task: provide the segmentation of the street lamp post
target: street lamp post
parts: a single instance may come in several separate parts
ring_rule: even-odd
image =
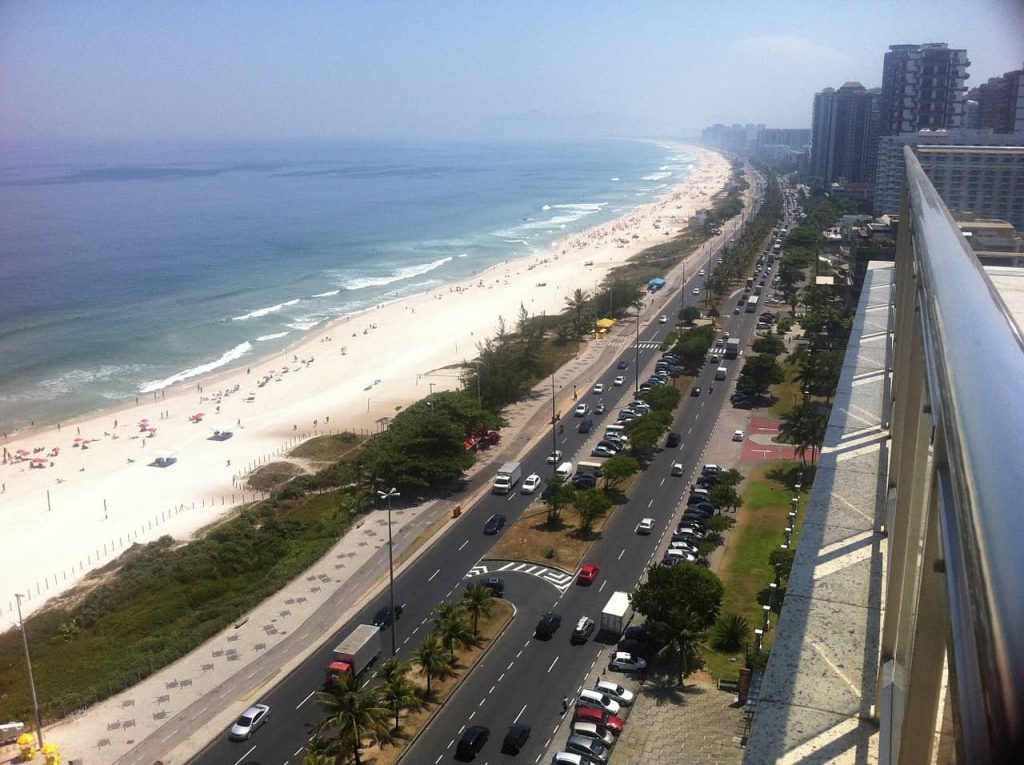
[[[400,497],[400,493],[393,486],[388,492],[378,490],[377,494],[381,498],[386,499],[387,507],[388,537],[389,565],[389,586],[391,617],[391,630],[392,658],[397,654],[397,614],[395,608],[392,534],[391,511],[391,501],[393,497]]]
[[[15,593],[18,615],[18,621],[23,640],[23,644],[30,685],[35,716],[36,728],[36,734],[39,748],[42,748],[43,744],[42,722],[34,680],[27,636],[27,632],[25,623],[23,619],[20,606],[23,595],[19,593]]]
[[[557,443],[556,424],[558,420],[555,409],[555,378],[553,373],[551,376],[551,403],[552,415],[551,419],[552,435],[552,455],[554,456],[557,451]],[[558,460],[556,456],[552,463],[552,467],[553,475],[557,474]]]
[[[639,389],[639,321],[641,304],[638,303],[636,307],[636,330],[635,355],[634,364],[635,386],[634,395],[638,397]]]

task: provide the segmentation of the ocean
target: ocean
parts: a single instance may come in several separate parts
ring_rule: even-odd
[[[262,144],[179,144],[130,149],[98,146],[4,147],[0,159],[0,427],[7,433],[30,425],[57,422],[279,350],[311,330],[345,314],[466,277],[502,261],[546,250],[557,238],[622,215],[685,178],[697,161],[694,154],[669,143],[609,140],[582,143],[421,145],[388,143]]]

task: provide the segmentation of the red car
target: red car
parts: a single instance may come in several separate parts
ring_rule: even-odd
[[[574,715],[573,722],[585,722],[594,723],[600,729],[608,731],[617,737],[621,732],[623,727],[623,723],[622,719],[601,710],[587,707],[576,706]]]
[[[583,584],[592,584],[597,578],[600,570],[599,566],[592,564],[585,564],[580,571],[577,578],[578,583]]]

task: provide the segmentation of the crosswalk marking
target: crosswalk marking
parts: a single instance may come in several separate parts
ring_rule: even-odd
[[[482,562],[472,567],[463,578],[472,578],[492,572],[498,572],[521,573],[538,578],[550,584],[563,593],[571,584],[575,575],[556,569],[521,561],[491,561],[487,563]]]
[[[632,347],[636,348],[645,349],[657,349],[661,347],[661,342],[642,341],[638,343],[633,343]]]

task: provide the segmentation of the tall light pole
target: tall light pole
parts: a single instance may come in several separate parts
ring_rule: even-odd
[[[378,490],[377,494],[381,498],[386,499],[387,507],[388,537],[389,565],[389,582],[391,617],[391,630],[392,658],[397,654],[397,623],[398,617],[395,608],[394,585],[393,554],[391,513],[391,501],[393,497],[400,497],[400,493],[393,486],[388,492]]]
[[[17,605],[19,627],[22,635],[24,650],[28,672],[36,724],[36,733],[39,749],[43,746],[43,738],[41,717],[34,680],[27,636],[26,626],[22,616],[20,605],[23,595],[19,593],[15,593]]]
[[[636,333],[635,350],[634,369],[635,383],[634,396],[638,398],[639,390],[639,321],[641,304],[639,300],[636,304]]]
[[[551,420],[552,424],[552,457],[557,451],[557,440],[556,427],[557,419],[555,408],[555,378],[553,373],[551,376],[551,398],[552,416]],[[558,460],[556,456],[552,463],[553,476],[557,474]]]

